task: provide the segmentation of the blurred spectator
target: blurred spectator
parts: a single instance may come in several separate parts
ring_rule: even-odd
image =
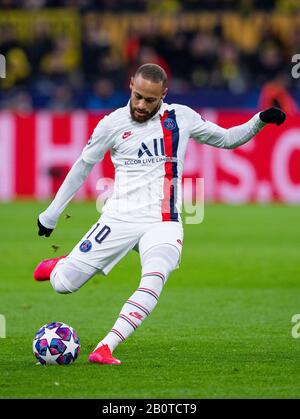
[[[38,9],[46,6],[47,2],[47,0],[23,0],[22,3],[22,7],[25,9]]]
[[[52,52],[54,48],[54,41],[52,37],[51,37],[49,25],[45,20],[39,20],[33,23],[33,38],[29,50],[29,55],[30,61],[32,68],[32,74],[34,77],[38,75],[42,69],[41,67],[41,63],[44,57]]]
[[[21,43],[17,38],[16,33],[16,29],[12,24],[6,23],[8,24],[3,25],[1,29],[0,48],[2,54],[6,55],[9,50],[13,48],[20,47],[21,47]]]
[[[172,73],[171,88],[174,93],[188,92],[193,85],[193,82],[196,69],[197,53],[194,49],[196,45],[193,41],[193,37],[196,36],[194,32],[178,29],[172,38],[167,38],[164,49],[161,49],[164,56],[167,59]],[[159,42],[163,45],[162,41]]]
[[[123,72],[125,73],[125,78],[124,82],[123,87],[128,88],[132,76],[135,72],[137,67],[146,63],[154,63],[159,65],[166,71],[169,80],[169,84],[173,83],[172,82],[172,74],[171,69],[168,63],[163,56],[159,54],[157,50],[146,43],[143,45],[142,40],[141,39],[139,45],[137,49],[135,59],[128,63],[126,67],[123,68]],[[153,41],[152,37],[150,41]]]
[[[141,43],[141,39],[139,31],[132,29],[134,28],[129,28],[128,31],[126,39],[124,41],[122,52],[126,63],[130,65],[130,64],[134,63],[139,51]]]
[[[25,51],[22,48],[16,47],[9,49],[5,56],[6,58],[6,76],[3,80],[2,78],[0,86],[5,89],[9,89],[15,86],[25,85],[28,80],[30,76],[31,70],[30,64]]]
[[[53,95],[52,96],[48,104],[47,108],[53,111],[59,112],[63,112],[73,110],[71,109],[76,108],[76,104],[73,99],[73,95],[72,90],[68,84],[58,84],[54,89]]]
[[[15,86],[25,85],[29,79],[31,72],[31,66],[27,51],[25,47],[22,42],[18,39],[16,33],[16,29],[13,25],[8,23],[3,26],[1,31],[0,46],[0,53],[4,55],[6,59],[6,78],[0,80],[0,84],[1,88],[5,89],[9,89]]]
[[[115,57],[110,53],[107,53],[100,58],[96,63],[95,61],[95,67],[97,71],[97,79],[102,78],[111,80],[111,81],[116,89],[122,89],[127,88],[125,81],[126,74],[125,73],[125,67],[119,58]]]
[[[166,13],[164,12],[171,13],[175,13],[180,11],[183,7],[183,5],[181,1],[177,0],[162,0],[158,1],[154,0],[149,0],[148,3],[148,11],[151,12]]]
[[[258,61],[257,66],[258,64],[257,71],[258,69],[257,79],[260,84],[264,83],[275,77],[275,75],[279,72],[284,70],[284,65],[283,58],[281,54],[279,49],[275,47],[270,47],[261,50],[259,54]]]
[[[78,58],[72,46],[72,41],[67,37],[62,37],[54,40],[54,46],[52,51],[42,57],[40,68],[41,66],[42,73],[52,77],[52,79],[63,80],[66,75],[71,72],[76,70],[78,65]]]
[[[245,90],[246,86],[246,78],[244,70],[243,65],[240,59],[240,54],[236,46],[227,42],[223,42],[220,46],[218,50],[218,76],[217,78],[221,80],[221,85],[225,86],[230,90],[235,93],[239,93]],[[217,83],[217,79],[215,78],[214,82]]]
[[[90,110],[113,109],[125,105],[128,98],[127,94],[119,92],[120,91],[115,91],[114,86],[112,81],[108,79],[99,79],[94,86],[93,93],[87,98],[86,108]]]
[[[299,0],[277,0],[276,4],[276,8],[279,12],[283,12],[285,13],[290,12],[294,13],[299,11],[300,9],[300,7]]]
[[[262,88],[259,99],[259,109],[262,109],[274,106],[279,108],[283,110],[288,116],[292,116],[296,114],[297,110],[297,104],[288,90],[287,86],[288,82],[287,76],[283,73],[279,73],[275,78],[265,84]]]
[[[139,51],[138,54],[136,62],[136,66],[139,66],[146,63],[153,63],[158,65],[162,67],[166,72],[169,79],[169,81],[171,81],[172,75],[171,70],[165,58],[158,54],[156,50],[153,48],[149,46],[142,46]]]
[[[0,9],[12,9],[16,7],[17,7],[17,3],[16,0],[0,0]]]
[[[205,33],[197,32],[190,43],[189,51],[190,53],[190,57],[187,56],[187,52],[185,52],[185,57],[189,58],[190,66],[191,73],[190,74],[193,85],[199,87],[208,86],[212,86],[216,84],[214,81],[216,73],[217,57],[218,51],[219,41],[213,34]],[[221,79],[218,80],[221,82]]]
[[[101,28],[99,24],[95,22],[91,22],[87,21],[85,27],[83,31],[82,54],[81,59],[81,65],[85,75],[88,80],[95,79],[98,75],[97,63],[101,60],[104,55],[110,52],[111,48],[110,41],[107,33]]]
[[[27,113],[32,111],[33,110],[32,101],[31,97],[29,93],[23,90],[12,90],[2,102],[0,102],[0,109],[8,109],[13,112],[20,113]]]

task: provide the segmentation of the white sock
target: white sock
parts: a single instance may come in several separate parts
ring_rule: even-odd
[[[126,302],[122,308],[118,318],[113,327],[106,337],[96,346],[98,347],[107,344],[112,352],[117,345],[129,337],[132,333],[150,314],[156,305],[163,287],[164,275],[159,273],[154,275],[146,274],[142,277],[139,288],[136,290]]]
[[[177,248],[167,244],[158,246],[149,250],[144,257],[142,261],[142,278],[138,288],[125,303],[122,308],[118,318],[110,332],[99,343],[96,348],[107,344],[112,351],[121,343],[129,337],[142,323],[150,314],[157,304],[160,295],[163,287],[170,273],[177,266],[179,255]]]

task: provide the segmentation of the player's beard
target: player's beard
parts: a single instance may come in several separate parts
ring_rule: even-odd
[[[135,113],[135,112],[137,109],[138,108],[133,108],[131,100],[130,101],[130,110],[132,119],[137,122],[142,123],[146,122],[156,114],[161,105],[161,101],[158,105],[152,112],[147,111],[146,110],[144,114],[137,117]]]

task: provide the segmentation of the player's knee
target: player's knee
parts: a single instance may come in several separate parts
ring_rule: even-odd
[[[52,272],[50,279],[51,284],[52,286],[55,291],[62,294],[66,294],[71,293],[77,291],[77,289],[72,289],[72,286],[70,286],[70,281],[65,277],[67,276],[63,273],[62,269],[59,269],[54,272]]]
[[[180,255],[178,250],[175,246],[167,244],[162,244],[164,245],[159,245],[154,247],[147,252],[144,257],[143,264],[142,262],[143,268],[143,274],[150,270],[151,273],[152,270],[161,272],[166,279],[172,271],[178,266]]]
[[[81,265],[69,259],[68,259],[61,263],[59,261],[58,263],[52,272],[50,277],[50,281],[53,287],[56,292],[66,294],[75,292],[79,289],[94,275],[97,270],[96,268],[91,269],[85,265]]]

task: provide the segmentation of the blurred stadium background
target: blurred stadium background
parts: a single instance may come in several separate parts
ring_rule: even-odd
[[[298,0],[243,0],[236,2],[232,0],[160,0],[101,0],[0,0],[0,53],[6,58],[6,77],[0,80],[0,200],[8,200],[18,197],[48,198],[57,188],[103,114],[127,103],[129,92],[128,86],[130,77],[138,66],[146,62],[155,62],[164,67],[170,79],[168,103],[176,102],[186,104],[200,111],[205,117],[226,127],[240,123],[262,108],[273,105],[281,106],[289,116],[287,122],[280,130],[275,127],[264,129],[263,140],[254,142],[231,153],[199,146],[191,142],[187,153],[185,177],[205,177],[206,200],[230,202],[268,201],[300,202],[299,147],[298,109],[300,104],[300,78],[292,78],[292,56],[300,52],[300,8]],[[108,156],[80,193],[79,197],[96,196],[95,181],[100,176],[113,177],[113,170]]]

